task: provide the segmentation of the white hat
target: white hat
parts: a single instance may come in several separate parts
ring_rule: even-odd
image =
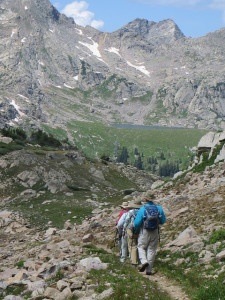
[[[120,205],[119,206],[123,208],[128,208],[128,202],[124,202]]]

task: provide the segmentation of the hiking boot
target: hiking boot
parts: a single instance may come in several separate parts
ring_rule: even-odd
[[[151,275],[155,275],[153,274],[157,273],[157,271],[153,269],[151,270],[153,271],[146,271],[146,275],[150,276]]]
[[[153,275],[152,272],[146,272],[146,275],[151,276],[149,275]]]
[[[139,267],[139,272],[144,272],[145,270],[149,265],[147,262],[143,264]]]

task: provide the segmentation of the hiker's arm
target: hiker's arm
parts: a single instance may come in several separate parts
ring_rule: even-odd
[[[141,207],[137,213],[137,214],[134,221],[134,228],[137,233],[139,231],[141,226],[143,222],[144,208],[145,207]]]
[[[159,214],[160,212],[160,218],[159,216],[160,223],[161,225],[165,223],[166,221],[166,217],[163,210],[161,206],[158,206]]]
[[[131,211],[129,211],[126,215],[125,220],[123,226],[123,233],[125,233],[127,227],[130,221],[132,213],[131,215]]]

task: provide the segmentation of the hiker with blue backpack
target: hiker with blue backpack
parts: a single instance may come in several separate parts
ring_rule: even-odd
[[[152,271],[153,266],[158,245],[159,237],[159,225],[166,223],[166,217],[164,213],[163,208],[159,205],[157,205],[152,201],[157,197],[153,194],[149,194],[144,197],[145,204],[139,210],[134,221],[134,228],[136,232],[139,232],[138,241],[138,252],[141,265],[139,268],[139,271],[142,272],[146,271],[146,275],[153,275],[153,269]]]

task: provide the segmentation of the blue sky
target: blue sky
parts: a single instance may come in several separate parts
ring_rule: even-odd
[[[225,0],[110,0],[87,0],[83,1],[63,0],[49,0],[59,11],[70,17],[73,17],[76,23],[82,26],[89,25],[101,31],[110,32],[117,30],[131,21],[137,18],[142,18],[156,22],[171,18],[173,20],[187,37],[194,37],[192,38],[203,36],[210,32],[213,32],[225,26]]]

